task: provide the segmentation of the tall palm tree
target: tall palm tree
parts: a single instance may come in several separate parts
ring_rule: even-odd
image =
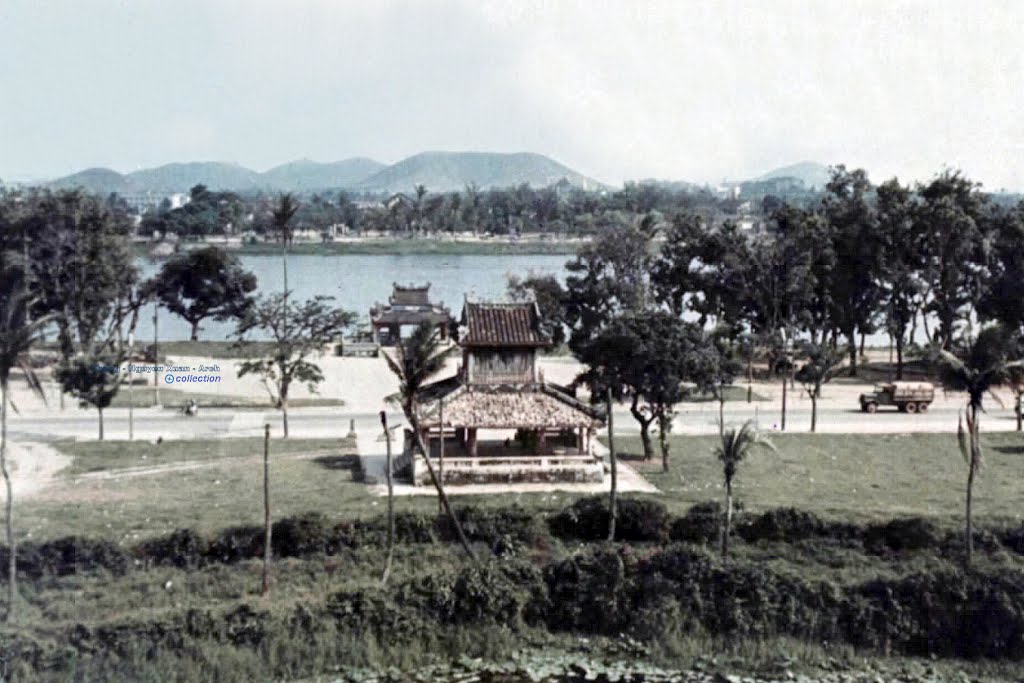
[[[30,320],[28,310],[32,303],[23,285],[5,278],[3,293],[0,297],[0,467],[6,488],[6,533],[9,556],[7,581],[8,597],[7,622],[13,622],[16,612],[17,587],[16,582],[16,562],[17,552],[13,521],[13,495],[12,484],[6,456],[8,406],[11,402],[9,392],[9,382],[11,371],[16,368],[22,372],[31,390],[42,397],[43,393],[42,387],[28,360],[28,353],[33,344],[39,339],[43,330],[52,320],[51,315]],[[19,275],[14,280],[21,280]]]
[[[752,421],[748,420],[738,429],[734,427],[722,431],[719,445],[715,451],[716,456],[723,464],[723,469],[726,492],[726,513],[721,543],[722,555],[726,556],[728,552],[728,543],[731,527],[733,505],[732,500],[732,485],[739,463],[745,459],[755,447],[760,446],[776,451],[775,446],[761,434],[757,430]]]
[[[1009,337],[1005,329],[998,325],[993,325],[982,330],[961,358],[949,351],[942,349],[936,351],[941,381],[946,388],[967,393],[966,418],[958,415],[958,445],[968,467],[967,486],[965,500],[965,534],[966,538],[965,567],[970,569],[973,552],[973,534],[972,517],[973,487],[976,475],[982,464],[982,454],[980,446],[979,415],[983,410],[983,398],[986,393],[991,393],[993,387],[1005,381],[1024,366],[1024,360],[1010,361],[1006,357],[1010,349]]]
[[[475,561],[475,554],[470,546],[459,521],[453,512],[441,481],[436,474],[420,429],[418,408],[420,391],[429,379],[442,370],[446,359],[454,347],[443,348],[435,329],[428,323],[421,323],[407,340],[398,340],[395,359],[385,353],[385,358],[392,372],[398,377],[400,385],[398,399],[414,436],[416,446],[423,455],[432,482],[437,491],[443,507],[451,522],[461,544],[469,557]]]

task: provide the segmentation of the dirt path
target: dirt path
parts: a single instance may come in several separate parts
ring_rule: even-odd
[[[58,473],[72,463],[72,457],[62,454],[50,445],[32,442],[12,442],[8,441],[8,457],[10,461],[15,499],[31,497],[54,482]],[[0,502],[6,502],[6,489],[0,484]]]

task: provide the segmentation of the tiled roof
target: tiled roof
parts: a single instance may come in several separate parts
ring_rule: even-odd
[[[551,340],[540,330],[538,310],[535,303],[480,303],[467,301],[464,307],[462,320],[465,330],[459,342],[464,346],[485,346],[492,347],[515,346],[548,346]]]
[[[426,427],[438,426],[439,400],[444,399],[444,422],[446,426],[483,428],[488,429],[523,428],[529,429],[548,428],[573,428],[581,426],[596,427],[603,421],[600,411],[578,401],[550,387],[535,385],[520,387],[495,387],[484,389],[448,385],[452,389],[444,394],[440,391],[434,392],[429,401],[421,404],[421,424]]]
[[[429,283],[421,287],[414,286],[404,287],[395,283],[393,286],[393,292],[390,298],[391,305],[429,306]]]

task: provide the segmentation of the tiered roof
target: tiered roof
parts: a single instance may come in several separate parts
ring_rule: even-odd
[[[551,345],[551,340],[541,329],[539,312],[535,302],[472,302],[467,300],[464,306],[462,317],[462,323],[465,329],[460,338],[460,344],[465,347],[543,347]]]

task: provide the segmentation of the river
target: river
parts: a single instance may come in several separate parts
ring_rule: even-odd
[[[288,257],[289,286],[294,300],[303,300],[316,295],[335,296],[337,306],[358,313],[360,322],[368,324],[368,309],[376,302],[386,303],[393,283],[422,285],[429,282],[431,300],[448,306],[456,317],[460,314],[464,297],[468,294],[482,298],[499,298],[505,295],[508,275],[554,274],[564,281],[564,265],[571,257],[564,255],[426,255],[292,255]],[[243,267],[257,275],[258,293],[265,294],[280,292],[282,287],[282,260],[280,256],[244,255],[239,257]],[[187,340],[190,334],[190,326],[181,318],[161,308],[159,318],[159,331],[161,340]],[[206,320],[201,325],[200,340],[223,340],[232,338],[235,322]],[[141,313],[136,335],[142,344],[153,338],[153,306],[147,306]],[[147,278],[155,274],[162,263],[145,258],[139,261],[142,277]]]

